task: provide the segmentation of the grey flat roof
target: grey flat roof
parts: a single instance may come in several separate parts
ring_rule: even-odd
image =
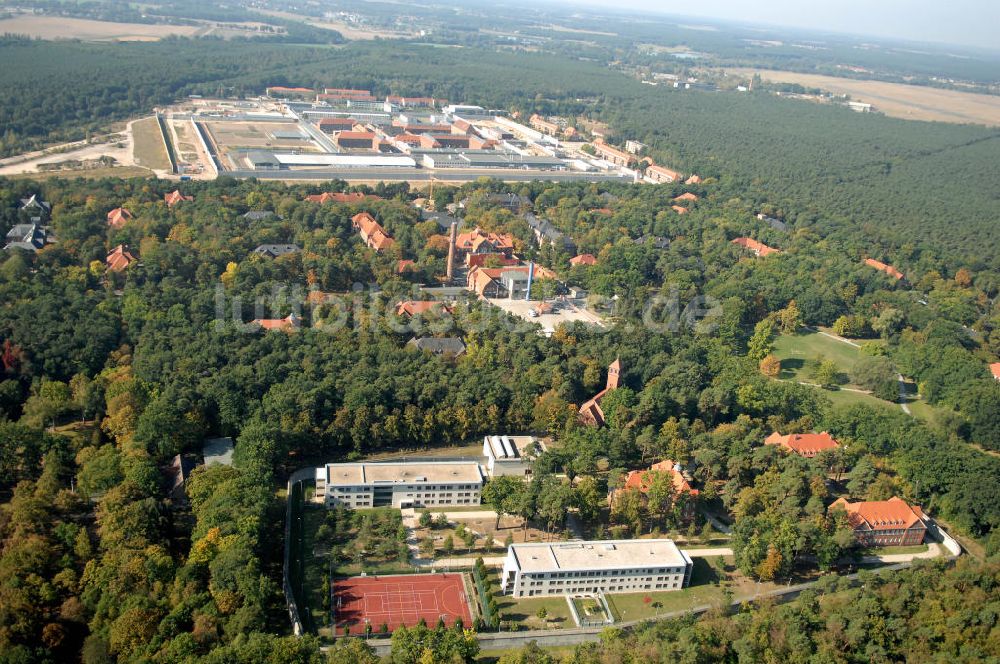
[[[635,540],[589,541],[566,543],[538,543],[512,544],[510,548],[514,553],[522,572],[534,573],[545,572],[641,569],[652,567],[666,567],[685,566],[690,559],[670,539],[641,539]]]
[[[478,462],[462,461],[442,461],[433,459],[399,462],[366,462],[325,464],[328,485],[341,486],[364,486],[376,484],[402,484],[425,483],[429,484],[482,483],[482,476]]]

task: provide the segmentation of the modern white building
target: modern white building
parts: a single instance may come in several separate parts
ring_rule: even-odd
[[[483,466],[487,475],[491,477],[511,475],[523,477],[530,477],[534,460],[538,455],[546,450],[545,443],[533,436],[490,435],[484,437],[483,450],[484,461]]]
[[[670,539],[642,539],[634,540],[592,541],[557,543],[536,543],[514,544],[509,547],[501,578],[502,591],[515,597],[597,593],[619,593],[678,590],[689,585],[693,566],[691,558]]]
[[[329,464],[316,469],[316,496],[321,498],[327,507],[342,505],[353,508],[366,508],[388,506],[396,508],[471,505],[480,505],[483,477],[479,464],[473,461],[441,461],[427,459],[418,461],[337,463]]]

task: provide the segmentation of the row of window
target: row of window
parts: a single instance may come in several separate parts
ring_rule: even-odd
[[[525,573],[526,576],[538,579],[556,579],[588,577],[615,577],[625,575],[684,574],[685,568],[650,568],[650,569],[631,571],[633,572],[625,572],[618,570],[573,571],[563,572],[557,572]],[[652,581],[651,577],[645,580]]]
[[[523,590],[520,594],[530,596],[553,594],[588,593],[603,592],[614,592],[648,590],[671,590],[680,588],[679,583],[675,582],[671,584],[666,583],[658,584],[629,584],[608,587],[596,586],[585,586],[560,589],[541,590],[529,589],[526,594]]]

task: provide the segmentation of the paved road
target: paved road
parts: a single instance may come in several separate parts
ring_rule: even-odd
[[[897,373],[897,377],[899,390],[899,404],[904,412],[908,415],[912,415],[912,412],[906,402],[905,385],[904,379],[901,374]]]

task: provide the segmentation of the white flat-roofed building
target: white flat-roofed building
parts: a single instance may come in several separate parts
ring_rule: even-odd
[[[515,597],[522,597],[590,593],[618,593],[679,590],[689,585],[693,566],[691,558],[670,539],[640,539],[557,543],[536,543],[514,544],[508,548],[501,579],[502,591]]]
[[[479,464],[472,461],[441,461],[429,459],[419,461],[337,463],[327,464],[316,471],[316,496],[322,496],[327,507],[342,505],[353,508],[366,508],[388,506],[399,508],[415,507],[480,505],[483,477]]]
[[[324,154],[308,154],[277,153],[272,156],[282,166],[328,167],[351,168],[382,167],[415,168],[417,163],[411,158],[404,156],[359,155]]]
[[[483,465],[488,476],[493,477],[511,475],[523,477],[530,477],[534,460],[542,452],[546,449],[544,443],[533,436],[490,435],[484,437],[483,451],[484,461]]]

